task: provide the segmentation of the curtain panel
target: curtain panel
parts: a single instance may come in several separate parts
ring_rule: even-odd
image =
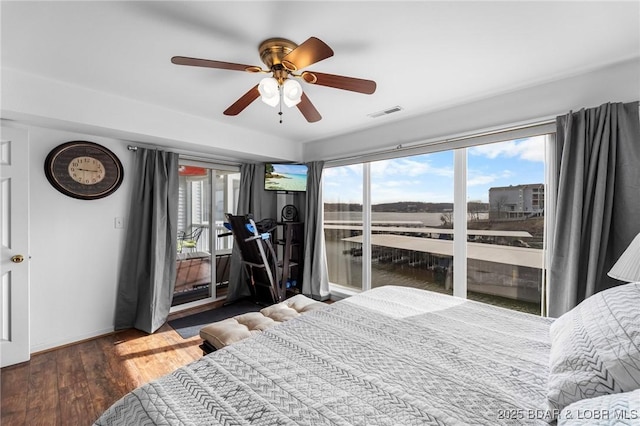
[[[304,264],[302,293],[315,299],[324,301],[329,298],[330,294],[323,225],[322,174],[324,164],[323,160],[315,162],[307,163],[308,171],[305,212],[306,216],[304,224],[305,230],[304,242],[305,246],[304,253]]]
[[[117,294],[115,320],[115,329],[136,328],[151,334],[165,323],[171,306],[176,275],[178,200],[178,154],[156,150],[137,148],[132,174],[132,187],[129,217]]]
[[[623,283],[608,277],[607,273],[632,240],[640,231],[640,221],[637,216],[640,211],[640,130],[638,102],[626,103],[610,103],[557,117],[557,160],[558,180],[556,214],[550,271],[549,296],[549,316],[558,317],[574,307],[586,298],[600,291]]]

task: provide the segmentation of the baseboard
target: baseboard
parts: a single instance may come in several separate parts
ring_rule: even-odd
[[[31,356],[73,345],[105,336],[113,334],[116,331],[112,328],[99,330],[94,332],[81,335],[55,342],[50,342],[42,344],[31,346],[30,351]]]

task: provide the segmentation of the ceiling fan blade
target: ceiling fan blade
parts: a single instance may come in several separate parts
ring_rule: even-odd
[[[253,70],[260,67],[248,65],[233,63],[211,60],[194,58],[179,56],[175,56],[171,58],[171,62],[175,64],[193,66],[213,68],[222,69],[242,71]]]
[[[309,122],[315,122],[320,121],[322,117],[315,107],[311,102],[308,97],[304,92],[301,98],[301,102],[296,105],[305,118]]]
[[[237,115],[241,112],[250,104],[257,99],[260,95],[258,89],[258,85],[256,85],[242,96],[233,104],[224,111],[224,115],[228,115],[233,116]]]
[[[337,75],[309,71],[302,74],[303,79],[308,83],[356,92],[366,94],[373,94],[375,91],[377,86],[375,81]]]
[[[284,67],[291,71],[299,70],[330,57],[334,54],[333,50],[325,43],[319,39],[312,36],[281,59]]]

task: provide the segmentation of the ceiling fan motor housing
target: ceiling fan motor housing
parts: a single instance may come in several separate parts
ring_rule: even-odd
[[[260,57],[263,62],[273,73],[274,76],[281,85],[285,79],[287,79],[291,71],[297,70],[296,66],[292,63],[282,59],[299,46],[297,44],[287,39],[281,38],[271,38],[262,42],[259,47]]]

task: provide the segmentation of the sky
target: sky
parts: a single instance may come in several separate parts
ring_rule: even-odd
[[[371,164],[371,204],[406,201],[437,202],[453,202],[454,155],[453,151],[440,152],[373,162]],[[521,139],[472,147],[467,150],[467,201],[488,202],[489,188],[523,184],[544,183],[545,136]],[[330,203],[362,203],[362,164],[323,169],[323,193],[324,201]]]
[[[278,173],[287,174],[307,174],[307,166],[303,164],[288,164],[272,163],[274,168],[274,172]]]

